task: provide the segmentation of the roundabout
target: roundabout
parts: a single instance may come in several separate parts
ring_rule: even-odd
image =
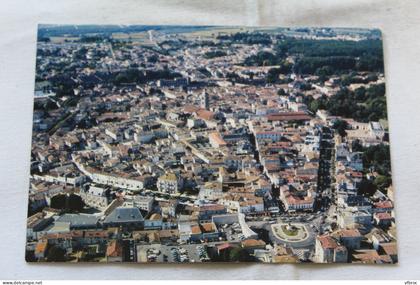
[[[293,223],[283,223],[273,224],[269,227],[270,237],[272,241],[278,244],[285,244],[291,247],[296,248],[302,248],[312,246],[314,242],[314,234],[312,230],[305,224],[301,223],[297,223],[291,222]]]
[[[279,223],[281,224],[276,224],[272,225],[272,231],[273,233],[276,238],[285,242],[300,242],[306,240],[309,236],[309,234],[304,224],[291,223],[285,224],[287,223]]]

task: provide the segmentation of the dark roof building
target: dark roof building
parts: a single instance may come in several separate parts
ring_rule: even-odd
[[[121,227],[119,226],[130,228],[136,228],[136,229],[144,227],[144,219],[139,209],[134,207],[118,207],[108,215],[103,222],[104,227]]]

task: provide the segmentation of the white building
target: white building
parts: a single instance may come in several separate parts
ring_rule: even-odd
[[[176,174],[172,173],[166,173],[158,178],[157,185],[158,191],[164,193],[173,194],[178,193],[180,189],[182,186],[182,179],[178,178]]]
[[[106,194],[106,189],[101,187],[90,185],[89,189],[80,191],[80,195],[84,202],[86,204],[97,209],[101,210],[105,210],[108,206],[109,205],[108,198]]]

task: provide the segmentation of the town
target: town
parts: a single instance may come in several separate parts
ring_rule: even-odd
[[[351,263],[397,263],[397,251],[381,35],[379,31],[358,29],[209,27],[177,26],[40,26],[38,34],[27,228],[26,261],[31,262],[180,262]]]

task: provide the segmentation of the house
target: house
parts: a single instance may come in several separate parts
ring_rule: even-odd
[[[377,213],[390,212],[393,210],[393,204],[391,200],[386,200],[382,201],[379,201],[374,203],[373,206],[373,212]]]
[[[303,191],[296,189],[290,185],[280,186],[280,199],[284,205],[286,210],[292,212],[302,210],[312,210],[313,208],[315,199],[314,198],[315,193],[312,189],[308,189]]]
[[[44,213],[45,212],[40,212],[28,217],[27,222],[27,239],[29,240],[33,240],[38,239],[40,234],[45,234],[48,229],[47,227],[53,222],[53,215]]]
[[[340,210],[337,217],[337,222],[340,228],[354,228],[358,224],[364,227],[369,228],[372,226],[372,214],[369,212],[365,210],[358,210],[354,208],[346,208],[341,210]]]
[[[373,264],[377,264],[392,263],[392,259],[387,255],[381,255],[374,249],[367,249],[365,250],[358,250],[352,255],[353,259],[352,262],[354,263]]]
[[[274,249],[272,260],[275,263],[298,263],[299,261],[299,259],[297,255],[292,252],[291,248],[280,245],[276,245]]]
[[[161,215],[157,213],[154,213],[150,215],[148,219],[147,217],[144,222],[144,229],[148,230],[155,229],[162,229],[162,217]]]
[[[216,226],[213,222],[208,222],[206,223],[201,223],[200,226],[202,234],[202,239],[206,241],[211,241],[216,240],[219,238],[219,234],[218,230]]]
[[[201,220],[211,220],[211,219],[213,215],[217,215],[226,214],[227,212],[225,206],[218,204],[206,204],[199,207],[199,211],[198,218]]]
[[[148,230],[144,231],[136,231],[132,232],[132,234],[133,240],[139,243],[143,242],[149,244],[160,244],[160,237],[158,231],[154,230]]]
[[[40,241],[44,241],[47,240],[48,242],[48,246],[53,245],[58,246],[66,250],[67,253],[72,253],[73,251],[73,237],[72,233],[68,232],[66,233],[48,233],[42,236],[40,240]]]
[[[385,233],[382,229],[376,228],[374,228],[368,235],[368,239],[372,244],[372,245],[375,250],[379,250],[380,246],[383,244],[385,244],[393,242],[394,240],[389,234]]]
[[[137,195],[133,196],[125,196],[124,199],[124,206],[129,207],[136,207],[144,211],[149,212],[153,209],[154,198],[152,197],[146,196]]]
[[[242,241],[241,242],[241,247],[248,250],[263,249],[265,249],[266,244],[264,241],[255,239],[247,239]]]
[[[390,226],[393,220],[393,218],[390,213],[386,212],[376,212],[378,213],[374,213],[373,218],[376,225],[380,227],[386,228]]]
[[[218,239],[219,237],[219,233],[216,226],[213,222],[205,222],[207,223],[203,223],[195,224],[191,225],[191,229],[190,240],[193,242],[198,242],[203,240],[208,241],[213,241]]]
[[[161,212],[162,216],[167,217],[174,217],[176,216],[176,212],[179,202],[177,199],[172,199],[168,201],[159,201],[158,204],[161,210]]]
[[[179,231],[177,230],[172,229],[168,229],[166,230],[161,230],[158,232],[161,243],[162,244],[172,244],[176,243],[179,238]]]
[[[381,254],[386,255],[390,257],[392,261],[392,263],[397,263],[398,261],[398,256],[397,251],[398,251],[396,242],[391,242],[389,243],[383,243],[380,245],[379,252]]]
[[[219,199],[223,197],[222,184],[222,183],[217,181],[213,181],[211,182],[206,182],[200,190],[199,194],[200,198],[201,198],[205,200],[215,200]]]
[[[109,235],[108,231],[104,230],[87,230],[83,232],[83,238],[81,242],[81,243],[85,245],[92,245],[105,244],[109,237]]]
[[[333,235],[337,237],[340,243],[344,245],[347,249],[352,249],[352,250],[360,248],[361,242],[363,239],[363,237],[357,229],[343,229],[334,233]]]
[[[347,250],[345,246],[341,245],[331,236],[327,235],[317,236],[315,244],[315,257],[314,255],[315,262],[324,263],[347,263]]]
[[[34,254],[36,259],[38,260],[42,260],[47,257],[46,256],[48,247],[48,240],[44,239],[46,240],[41,240],[36,243],[35,248]]]
[[[123,248],[121,243],[117,240],[112,240],[110,241],[109,241],[107,246],[106,253],[105,257],[107,262],[122,262],[123,260]]]
[[[220,255],[227,251],[228,250],[235,247],[235,246],[231,245],[233,244],[227,243],[224,243],[220,244],[216,246],[217,254]]]
[[[209,141],[211,145],[215,148],[223,147],[227,146],[227,142],[223,139],[219,132],[211,132],[209,135]]]
[[[191,226],[196,225],[196,222],[191,221],[187,220],[186,220],[179,221],[178,226],[178,227],[180,239],[181,242],[188,242],[191,238],[192,231],[193,227]]]
[[[262,197],[257,197],[253,196],[255,197],[248,197],[239,201],[239,207],[238,212],[241,213],[259,213],[264,212],[264,201]]]
[[[253,184],[253,188],[255,192],[255,195],[259,197],[263,197],[264,196],[268,194],[266,193],[271,193],[272,187],[271,183],[266,179],[264,178],[260,178],[257,182]]]
[[[104,210],[108,207],[109,203],[109,199],[108,197],[109,193],[109,189],[94,185],[89,185],[86,189],[82,189],[80,192],[80,196],[83,200],[85,204],[89,206],[100,210]]]
[[[173,173],[166,173],[158,178],[157,185],[158,191],[163,193],[172,194],[178,193],[182,186],[182,178]]]

